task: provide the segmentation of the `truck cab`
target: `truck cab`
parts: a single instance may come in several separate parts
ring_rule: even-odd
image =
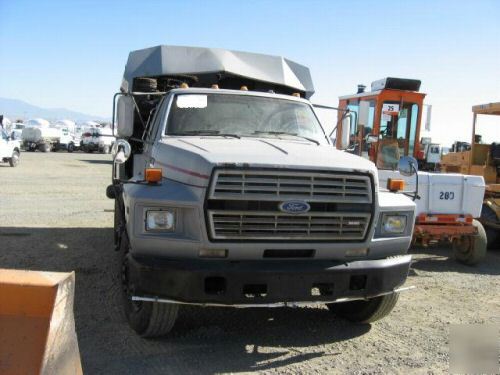
[[[107,196],[115,200],[115,249],[119,251],[125,311],[130,325],[139,334],[146,337],[162,335],[170,332],[181,305],[252,307],[294,306],[306,304],[324,304],[337,315],[356,322],[373,322],[388,314],[394,306],[408,274],[411,258],[406,252],[410,244],[415,216],[415,203],[405,195],[380,188],[377,168],[371,161],[337,150],[325,132],[309,99],[314,91],[309,71],[306,67],[280,57],[214,49],[161,46],[130,53],[120,92],[115,97],[114,119],[118,138],[115,144],[112,185],[107,188]],[[404,158],[400,163],[401,170],[409,170]]]
[[[16,167],[18,165],[20,157],[20,142],[11,136],[2,128],[0,128],[0,161],[7,163],[12,167]]]
[[[419,170],[437,171],[439,167],[441,161],[442,151],[441,145],[437,143],[432,143],[431,137],[422,137],[420,144],[420,150],[417,155],[417,159],[419,167]]]
[[[102,128],[100,127],[91,127],[93,128],[88,128],[82,133],[81,140],[81,147],[84,152],[90,153],[94,151],[107,154],[111,152],[112,147],[115,141],[115,138],[112,133],[112,129],[107,127]]]

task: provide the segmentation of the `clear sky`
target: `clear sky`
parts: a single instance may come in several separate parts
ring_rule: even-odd
[[[425,0],[385,1],[203,1],[52,1],[0,0],[0,97],[17,98],[42,107],[63,107],[88,113],[110,117],[112,97],[119,87],[128,51],[161,44],[215,47],[281,55],[310,67],[316,89],[313,102],[336,105],[339,96],[354,92],[358,83],[370,84],[374,80],[388,76],[422,79],[422,91],[428,93],[426,102],[433,105],[432,139],[448,144],[457,139],[469,140],[472,105],[500,100],[500,0],[438,1]],[[483,121],[485,138],[500,141],[500,117]]]

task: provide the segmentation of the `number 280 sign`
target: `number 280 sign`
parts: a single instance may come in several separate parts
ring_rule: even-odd
[[[384,105],[383,103],[382,112],[384,114],[391,115],[398,114],[399,112],[399,104],[393,104],[385,103]]]

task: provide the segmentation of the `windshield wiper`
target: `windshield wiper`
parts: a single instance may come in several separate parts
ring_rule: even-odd
[[[226,133],[222,133],[218,130],[212,130],[208,129],[206,130],[196,130],[186,131],[175,133],[169,133],[168,135],[180,136],[187,135],[210,135],[227,137],[231,137],[240,139],[242,137],[236,134]]]
[[[320,142],[316,140],[315,139],[300,135],[296,133],[291,133],[279,131],[254,131],[253,134],[260,134],[279,135],[286,135],[298,137],[309,141],[314,143],[318,145],[320,145]]]

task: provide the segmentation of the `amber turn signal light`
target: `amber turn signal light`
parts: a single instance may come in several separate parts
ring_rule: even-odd
[[[156,183],[161,181],[162,177],[162,169],[160,168],[146,168],[145,171],[145,180],[149,183]]]
[[[405,184],[404,180],[400,179],[388,179],[387,183],[387,187],[391,192],[395,192],[399,191],[404,190]]]

